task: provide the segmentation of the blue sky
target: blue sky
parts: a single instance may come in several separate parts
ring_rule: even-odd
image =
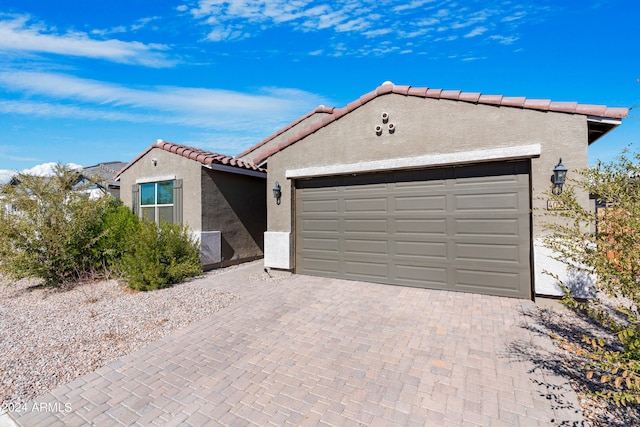
[[[303,0],[113,0],[107,1],[47,0],[0,0],[0,177],[50,162],[70,163],[86,166],[108,161],[129,161],[159,138],[233,156],[321,104],[341,107],[388,80],[398,84],[623,107],[640,106],[640,38],[638,32],[640,2],[628,0],[561,1],[349,0],[326,2]],[[640,142],[640,107],[631,109],[628,120],[590,147],[590,161],[611,160],[626,145]]]

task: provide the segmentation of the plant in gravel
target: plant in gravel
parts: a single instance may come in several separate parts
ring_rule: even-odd
[[[95,245],[92,249],[96,260],[108,271],[114,271],[117,275],[121,258],[127,253],[131,251],[137,239],[136,237],[140,227],[138,217],[119,200],[111,200],[100,222],[100,236]]]
[[[158,226],[155,222],[147,221],[140,221],[135,236],[135,242],[121,258],[118,265],[124,279],[130,288],[143,291],[165,288],[184,279],[198,275],[202,272],[199,255],[199,245],[186,227],[164,221]]]
[[[599,376],[602,387],[595,393],[621,406],[630,403],[640,404],[640,326],[639,322],[640,292],[640,153],[631,154],[627,148],[614,162],[602,163],[579,172],[578,178],[559,195],[548,195],[560,205],[562,209],[546,212],[553,219],[545,226],[549,232],[544,243],[555,252],[556,258],[575,271],[593,275],[597,280],[597,290],[611,297],[621,297],[628,305],[619,308],[615,316],[603,309],[596,298],[582,302],[576,301],[568,292],[564,302],[571,307],[582,312],[611,331],[616,342],[607,346],[604,340],[584,336],[583,345],[575,347],[589,352],[588,357],[590,361],[585,367],[587,377]],[[598,211],[594,211],[582,206],[574,190],[577,186],[597,198]]]
[[[92,249],[99,238],[101,218],[108,204],[108,197],[96,197],[88,191],[90,183],[83,184],[77,171],[61,165],[56,165],[53,177],[45,177],[26,174],[18,174],[13,181],[2,186],[0,192],[0,200],[4,206],[0,214],[0,272],[13,279],[32,277],[43,279],[45,285],[58,285],[69,282],[75,281],[94,269],[96,263]]]

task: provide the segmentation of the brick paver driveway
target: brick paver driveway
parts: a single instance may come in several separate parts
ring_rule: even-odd
[[[231,290],[244,298],[218,313],[35,400],[39,403],[59,404],[63,410],[11,415],[22,425],[70,426],[77,425],[181,425],[188,426],[221,425],[430,425],[437,426],[470,425],[580,425],[584,423],[575,394],[564,380],[534,362],[552,357],[553,345],[529,313],[536,307],[529,301],[300,276],[269,282],[256,280],[263,268],[260,261],[198,280],[202,285]],[[64,411],[66,403],[73,409]]]

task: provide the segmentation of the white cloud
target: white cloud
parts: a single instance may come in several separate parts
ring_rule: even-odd
[[[399,12],[407,10],[411,10],[413,9],[420,8],[426,4],[434,2],[434,0],[414,0],[409,3],[396,6],[392,9],[396,12]]]
[[[20,173],[33,175],[38,176],[52,176],[58,163],[52,162],[47,162],[49,163],[40,164],[28,169],[23,169]],[[0,184],[8,182],[10,179],[18,173],[18,171],[0,169]],[[82,169],[82,166],[74,163],[69,163],[65,165],[72,169]]]
[[[208,27],[208,40],[216,42],[233,41],[255,37],[263,31],[276,27],[282,27],[306,33],[321,33],[321,44],[311,45],[309,50],[317,55],[321,54],[333,56],[378,54],[382,49],[361,49],[370,39],[383,40],[394,44],[398,49],[386,51],[404,52],[412,41],[420,44],[422,48],[441,41],[456,41],[455,49],[462,43],[485,43],[511,44],[518,40],[516,30],[527,21],[543,16],[543,7],[531,0],[520,2],[504,2],[488,5],[482,2],[461,2],[453,0],[388,0],[381,2],[373,0],[351,0],[343,2],[324,2],[320,4],[312,0],[195,0],[197,6],[188,8],[193,18]],[[474,38],[484,35],[475,42]]]
[[[0,184],[3,184],[9,181],[16,173],[15,171],[0,169]]]
[[[506,45],[508,45],[512,44],[518,40],[519,38],[515,36],[509,36],[493,35],[489,37],[490,40],[494,40],[501,44]]]
[[[481,26],[475,28],[471,31],[463,36],[466,38],[469,38],[476,37],[483,34],[489,30],[485,27]]]
[[[125,121],[135,123],[158,123],[191,126],[207,129],[223,129],[227,130],[252,128],[267,135],[274,130],[274,126],[281,125],[320,104],[331,104],[325,99],[312,93],[290,88],[261,88],[249,93],[226,90],[189,87],[161,86],[131,88],[111,83],[79,78],[64,74],[37,72],[15,71],[11,72],[0,72],[0,88],[8,92],[16,92],[23,95],[23,99],[0,100],[0,112],[33,116],[97,120]]]
[[[157,44],[146,44],[139,42],[127,42],[115,39],[99,40],[91,37],[85,32],[69,32],[62,34],[58,34],[41,24],[30,24],[30,17],[26,15],[0,15],[0,51],[34,52],[99,59],[120,63],[141,65],[151,67],[166,67],[174,65],[174,61],[168,59],[165,52],[169,49],[167,45]]]

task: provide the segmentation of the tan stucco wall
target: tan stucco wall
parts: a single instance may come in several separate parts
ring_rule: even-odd
[[[428,99],[392,94],[379,97],[269,158],[267,189],[272,189],[277,180],[282,187],[282,203],[277,207],[273,198],[268,198],[268,231],[292,232],[293,221],[291,204],[292,198],[291,180],[285,178],[286,170],[316,166],[352,163],[428,155],[540,144],[541,156],[532,159],[532,172],[533,208],[546,209],[546,201],[542,193],[550,189],[550,176],[560,157],[570,171],[587,167],[587,122],[585,116],[473,104],[455,101]],[[396,130],[391,135],[380,117],[386,111]],[[542,233],[541,219],[534,214],[534,239]],[[375,128],[378,124],[384,127],[382,135],[376,135]],[[580,194],[588,207],[588,194]]]
[[[183,223],[196,233],[202,232],[201,189],[201,171],[202,167],[200,163],[158,148],[153,148],[123,173],[120,178],[121,186],[121,199],[126,206],[132,207],[132,186],[136,184],[136,180],[155,181],[162,179],[183,179]],[[154,167],[152,159],[157,159],[157,163]]]
[[[203,216],[202,221],[203,231],[221,231],[221,255],[225,261],[235,261],[263,256],[264,242],[264,233],[266,229],[266,179],[211,170],[202,168],[202,195]]]

